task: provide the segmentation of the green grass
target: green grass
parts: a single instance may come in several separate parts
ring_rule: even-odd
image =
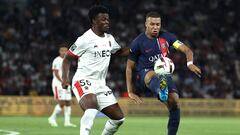
[[[178,135],[240,135],[240,117],[182,117]],[[79,135],[79,128],[67,128],[63,127],[63,120],[62,115],[58,120],[59,127],[57,128],[50,127],[47,121],[47,117],[6,117],[0,116],[0,130],[8,130],[20,132],[20,135]],[[127,117],[125,122],[119,130],[119,132],[115,135],[167,135],[167,123],[168,117]],[[93,129],[91,135],[100,135],[105,123],[106,118],[96,118]],[[73,117],[71,121],[79,126],[80,117]],[[0,135],[4,135],[4,133],[0,132]]]

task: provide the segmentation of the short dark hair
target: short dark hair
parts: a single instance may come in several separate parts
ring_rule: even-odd
[[[101,5],[96,5],[94,6],[89,10],[88,15],[90,21],[92,24],[92,20],[95,19],[96,16],[100,13],[105,13],[109,14],[109,10],[105,7]]]
[[[146,19],[150,17],[159,18],[161,18],[160,14],[158,12],[152,11],[150,12],[148,12],[146,16]]]
[[[67,43],[63,42],[61,43],[59,43],[58,46],[59,50],[61,48],[66,48],[64,47],[68,48],[68,47]]]

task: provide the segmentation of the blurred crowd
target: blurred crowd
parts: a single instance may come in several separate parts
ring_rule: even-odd
[[[202,68],[203,76],[199,78],[187,69],[185,56],[177,51],[172,52],[171,55],[176,67],[173,77],[179,91],[180,97],[185,98],[223,98],[227,99],[240,98],[240,65],[239,61],[240,39],[240,23],[238,22],[240,17],[240,12],[239,8],[240,2],[236,0],[200,0],[196,1],[190,0],[150,0],[146,1],[142,0],[103,0],[95,1],[73,0],[1,0],[0,3],[0,89],[0,95],[52,95],[51,84],[52,77],[51,64],[53,60],[58,54],[58,44],[65,43],[71,46],[79,36],[89,29],[89,21],[87,16],[88,10],[93,4],[102,4],[109,8],[112,20],[110,33],[113,34],[121,46],[129,46],[131,42],[139,33],[144,31],[145,14],[150,10],[158,11],[162,17],[162,27],[170,32],[174,33],[179,39],[190,47],[194,53],[194,63]],[[125,71],[126,62],[127,58],[120,58],[113,56],[111,60],[111,64],[107,78],[108,85],[113,89],[116,96],[126,96]],[[152,94],[147,92],[139,92],[144,96],[152,96]],[[76,69],[76,63],[73,63],[72,69]]]

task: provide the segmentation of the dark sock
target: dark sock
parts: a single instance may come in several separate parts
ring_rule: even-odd
[[[180,121],[180,109],[178,108],[173,108],[175,109],[171,109],[169,112],[169,116],[168,127],[168,135],[176,135],[177,133]]]
[[[153,92],[157,94],[158,94],[158,93],[160,90],[160,83],[161,79],[155,76],[150,80],[149,87],[149,89]]]

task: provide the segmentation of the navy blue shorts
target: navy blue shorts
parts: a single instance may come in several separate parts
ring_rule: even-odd
[[[149,91],[147,92],[152,91],[149,88],[148,89],[144,82],[145,74],[146,76],[147,72],[151,71],[153,69],[144,69],[138,72],[136,72],[135,77],[135,86],[137,91],[139,90],[143,92],[144,91]],[[169,93],[173,92],[178,93],[178,91],[175,84],[173,82],[171,76],[167,76],[168,84],[167,82],[168,88]]]

